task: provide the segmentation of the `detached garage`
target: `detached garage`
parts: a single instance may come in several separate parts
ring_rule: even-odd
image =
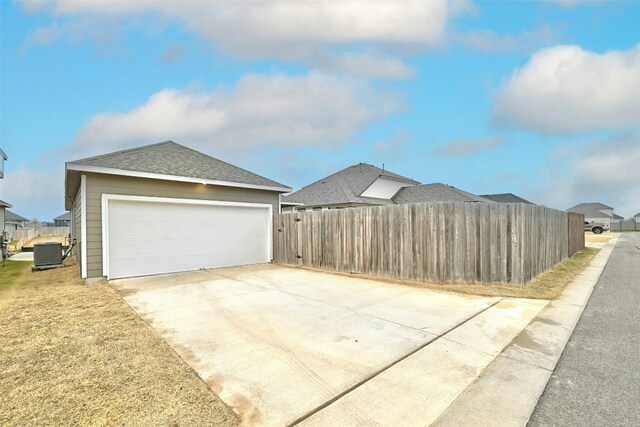
[[[106,277],[110,279],[270,262],[271,258],[271,225],[273,212],[279,212],[280,193],[291,192],[289,187],[170,141],[66,163],[66,209],[72,212],[72,237],[76,242],[76,256],[83,278]]]

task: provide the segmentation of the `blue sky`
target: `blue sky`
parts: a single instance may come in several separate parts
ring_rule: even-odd
[[[227,2],[33,0],[1,3],[0,145],[9,157],[0,186],[0,198],[14,205],[13,212],[47,221],[63,212],[64,161],[170,139],[297,188],[359,161],[374,164],[423,182],[443,182],[477,194],[512,192],[538,203],[562,209],[587,201],[607,202],[626,218],[640,210],[640,2],[560,0],[556,1],[259,1]]]

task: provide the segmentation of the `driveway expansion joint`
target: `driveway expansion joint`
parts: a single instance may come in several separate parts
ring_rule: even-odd
[[[478,312],[457,324],[441,334],[437,335],[435,338],[424,343],[408,353],[373,373],[357,383],[325,402],[321,405],[307,412],[287,425],[287,427],[291,427],[299,424],[326,408],[341,398],[352,392],[367,382],[423,349],[440,339],[443,338],[448,341],[445,336],[447,334],[475,318],[504,300],[504,298],[500,298],[499,300],[480,310]]]

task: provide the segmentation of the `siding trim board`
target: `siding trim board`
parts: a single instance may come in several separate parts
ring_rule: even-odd
[[[168,203],[186,205],[222,206],[255,208],[267,209],[267,222],[266,226],[267,230],[266,237],[267,259],[272,260],[273,256],[273,235],[271,231],[273,227],[273,204],[241,202],[233,202],[213,200],[207,200],[141,196],[137,196],[103,193],[101,198],[102,204],[101,212],[102,222],[101,232],[102,238],[102,269],[103,275],[110,279],[109,262],[109,202],[117,200],[124,201],[130,201],[154,203]]]
[[[87,238],[87,188],[86,175],[81,175],[80,190],[80,196],[81,224],[81,276],[83,279],[87,278],[87,244],[86,246]]]
[[[145,172],[125,170],[109,168],[68,163],[67,170],[122,176],[153,179],[191,183],[196,183],[229,187],[233,187],[273,191],[285,193],[289,192],[293,189],[286,187],[279,187],[241,183],[225,181],[169,175]]]

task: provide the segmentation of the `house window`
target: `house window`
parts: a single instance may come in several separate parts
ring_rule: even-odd
[[[304,208],[297,208],[298,213],[299,212],[303,212],[307,210]]]
[[[322,210],[322,207],[313,207],[313,211],[318,211]]]

